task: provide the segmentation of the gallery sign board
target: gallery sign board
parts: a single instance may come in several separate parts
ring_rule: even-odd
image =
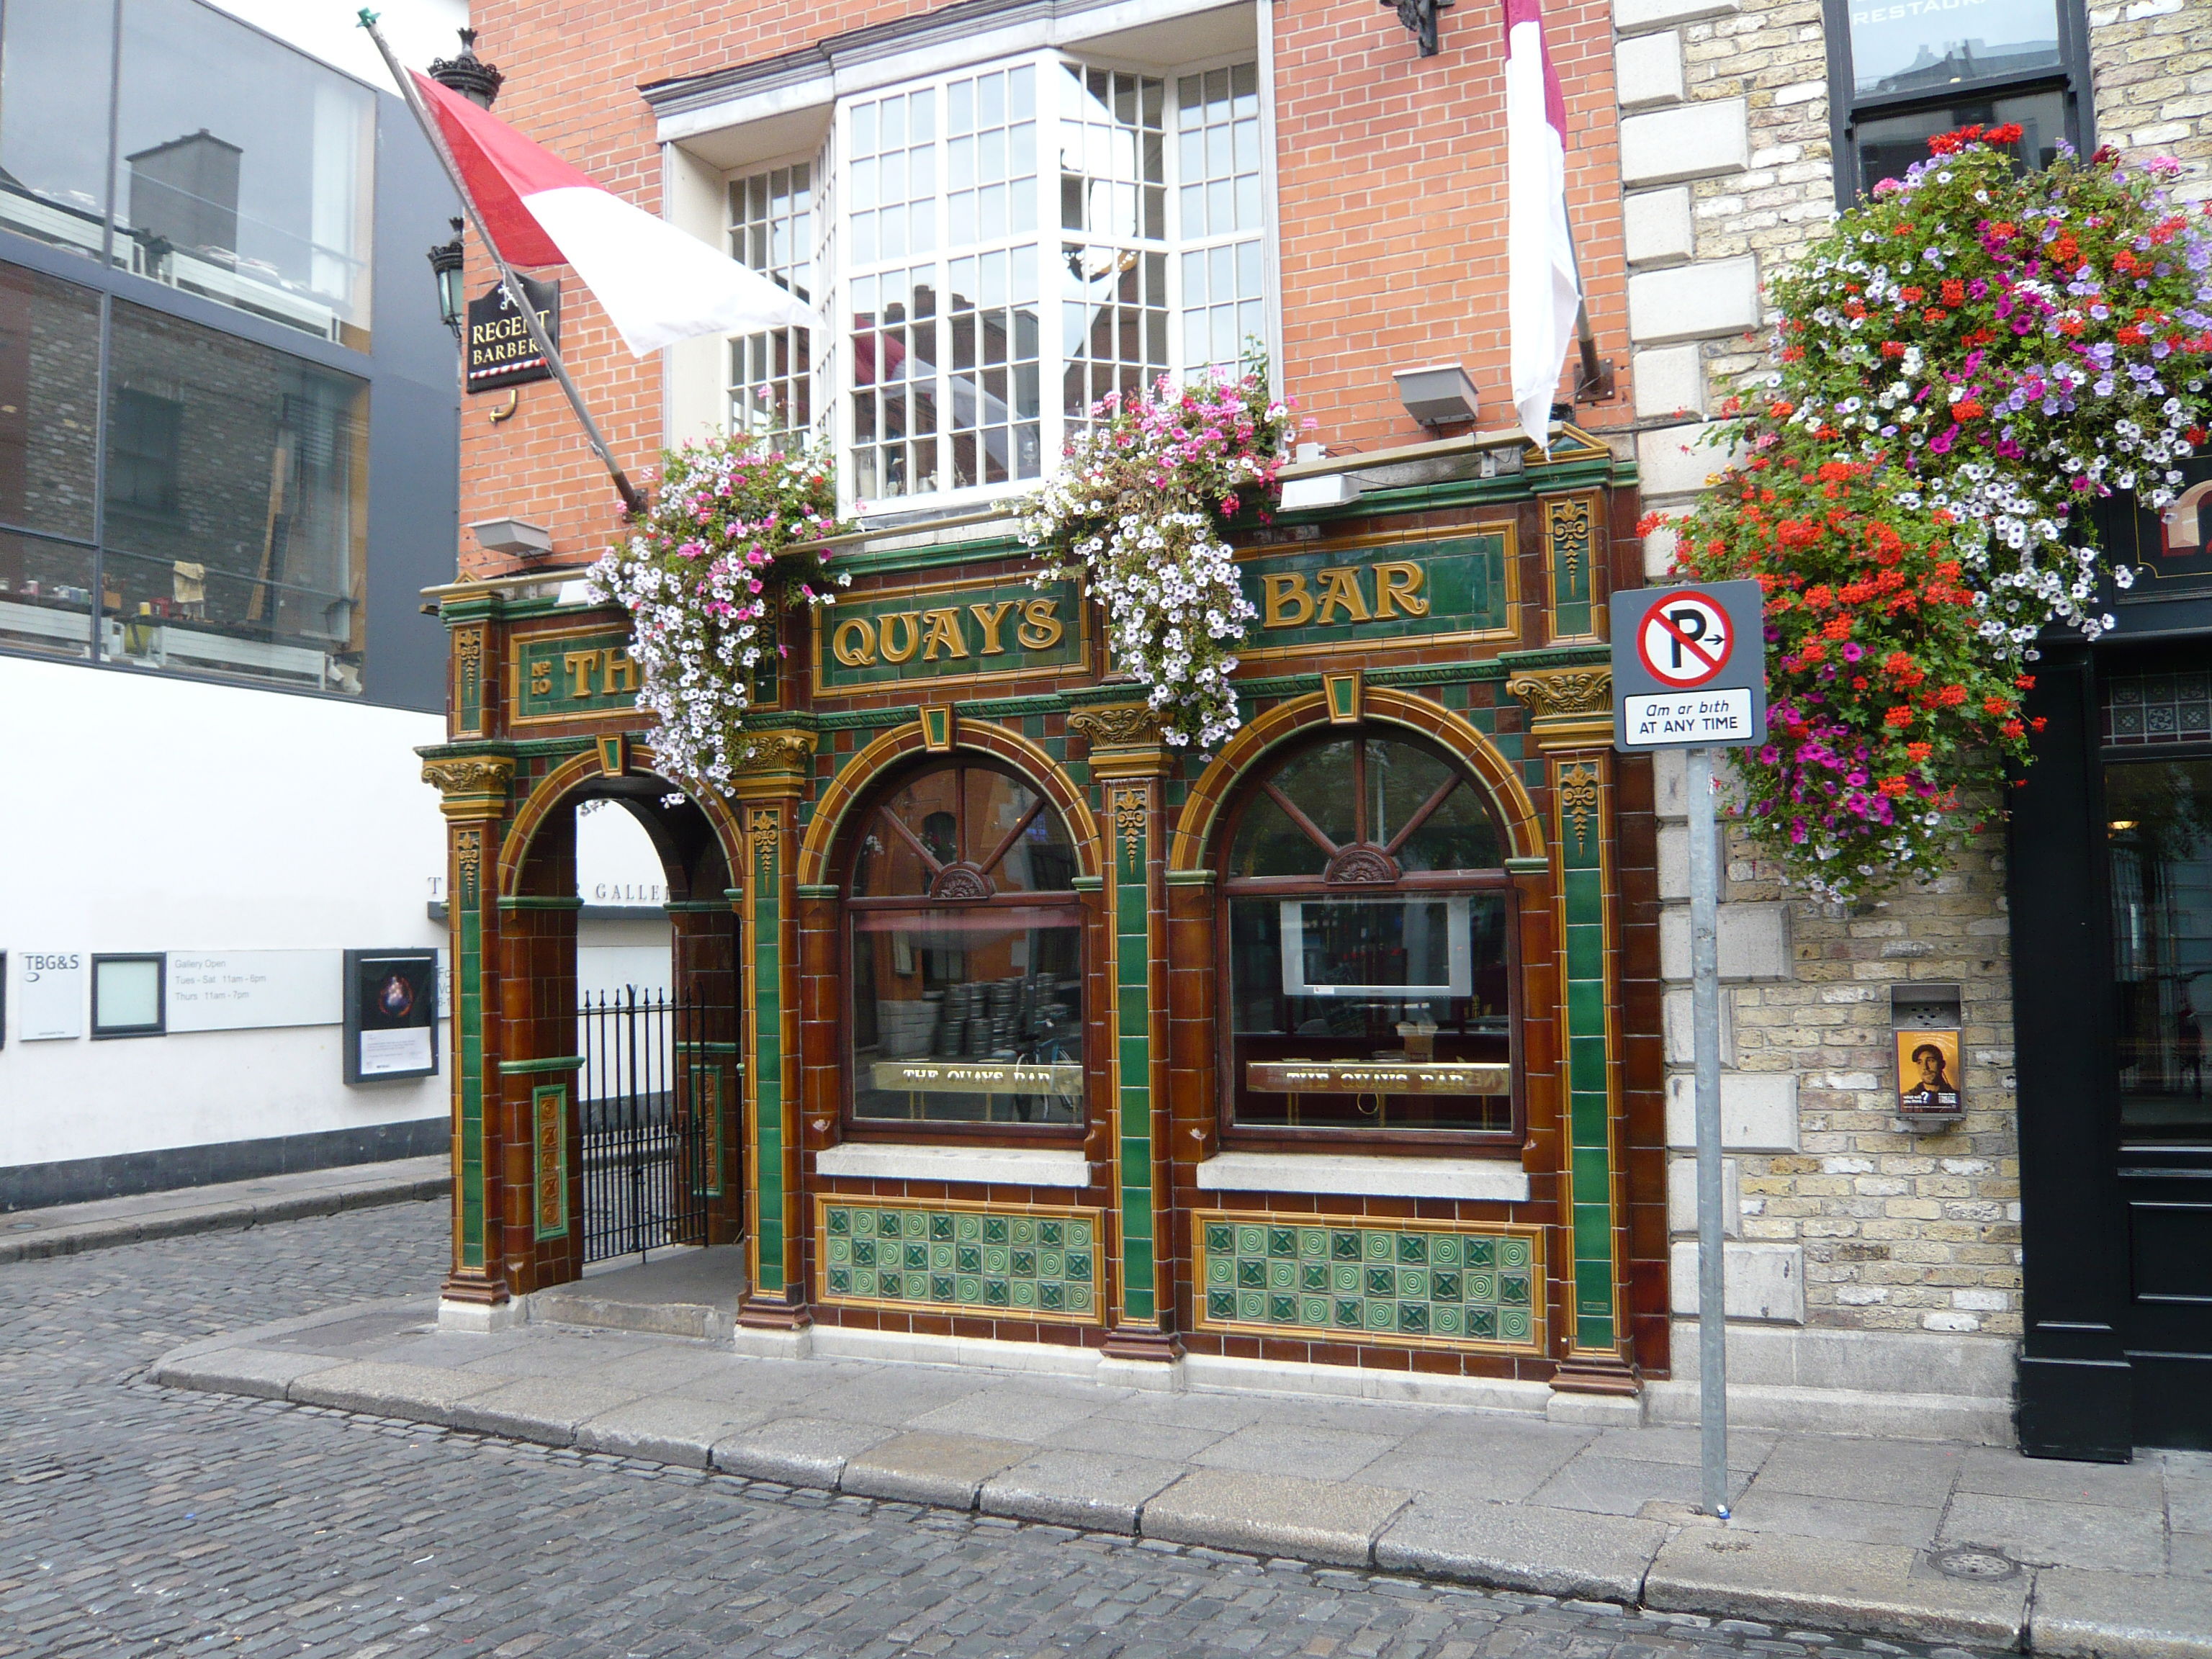
[[[173,951],[168,956],[167,1030],[173,1033],[337,1024],[340,1022],[340,951],[294,949],[262,951]]]
[[[1767,727],[1763,591],[1756,580],[1739,580],[1617,592],[1610,601],[1615,746],[1624,751],[1741,746],[1763,740]]]
[[[22,950],[10,952],[15,972],[15,1032],[20,1042],[79,1038],[85,1035],[86,1024],[88,954],[81,951]]]
[[[438,1071],[437,1028],[441,978],[439,951],[426,949],[347,950],[343,958],[344,1029],[344,1080],[349,1084],[428,1077]]]

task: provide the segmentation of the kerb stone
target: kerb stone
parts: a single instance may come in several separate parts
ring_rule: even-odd
[[[1644,1520],[1598,1514],[1565,1513],[1522,1504],[1454,1502],[1423,1497],[1392,1521],[1375,1543],[1375,1563],[1384,1570],[1413,1571],[1504,1589],[1634,1604],[1641,1595],[1646,1571],[1668,1534],[1666,1525]]]
[[[1286,1476],[1215,1469],[1195,1470],[1145,1504],[1140,1528],[1146,1538],[1357,1566],[1371,1565],[1375,1540],[1413,1496],[1407,1492],[1346,1482],[1322,1482]]]

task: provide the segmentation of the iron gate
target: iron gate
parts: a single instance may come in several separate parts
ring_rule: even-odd
[[[585,1263],[683,1244],[705,1243],[711,1153],[716,1149],[705,1110],[695,1109],[692,1081],[683,1061],[705,1026],[703,1006],[660,992],[643,993],[632,987],[585,1000],[580,1012],[582,1066],[579,1078]]]

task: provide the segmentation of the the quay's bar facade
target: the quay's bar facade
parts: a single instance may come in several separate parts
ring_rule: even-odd
[[[748,759],[725,797],[682,793],[656,772],[621,611],[586,604],[558,577],[498,576],[439,591],[453,659],[450,741],[425,755],[450,824],[457,1184],[449,1309],[495,1322],[513,1300],[580,1276],[584,1198],[576,976],[575,808],[611,800],[643,822],[665,865],[680,1023],[666,1098],[687,1132],[678,1177],[705,1214],[704,1242],[744,1246],[740,1344],[836,1329],[844,1351],[988,1354],[1016,1343],[1138,1365],[1353,1368],[1381,1392],[1414,1376],[1488,1380],[1526,1406],[1541,1387],[1596,1415],[1668,1365],[1668,1241],[1652,771],[1610,749],[1607,593],[1641,582],[1633,473],[1609,448],[1567,427],[1547,455],[1512,437],[1378,466],[1359,501],[1248,527],[1235,538],[1256,620],[1237,672],[1243,726],[1210,759],[1164,743],[1137,686],[1112,672],[1100,616],[1079,586],[1034,583],[1035,556],[1007,538],[908,536],[842,556],[854,579],[834,607],[786,615],[781,668],[758,688]]]

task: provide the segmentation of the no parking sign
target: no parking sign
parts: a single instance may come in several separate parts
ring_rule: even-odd
[[[1739,580],[1627,591],[1613,594],[1610,611],[1620,627],[1612,643],[1616,747],[1626,750],[1742,745],[1763,740],[1765,730],[1765,680],[1762,589],[1755,580]]]

